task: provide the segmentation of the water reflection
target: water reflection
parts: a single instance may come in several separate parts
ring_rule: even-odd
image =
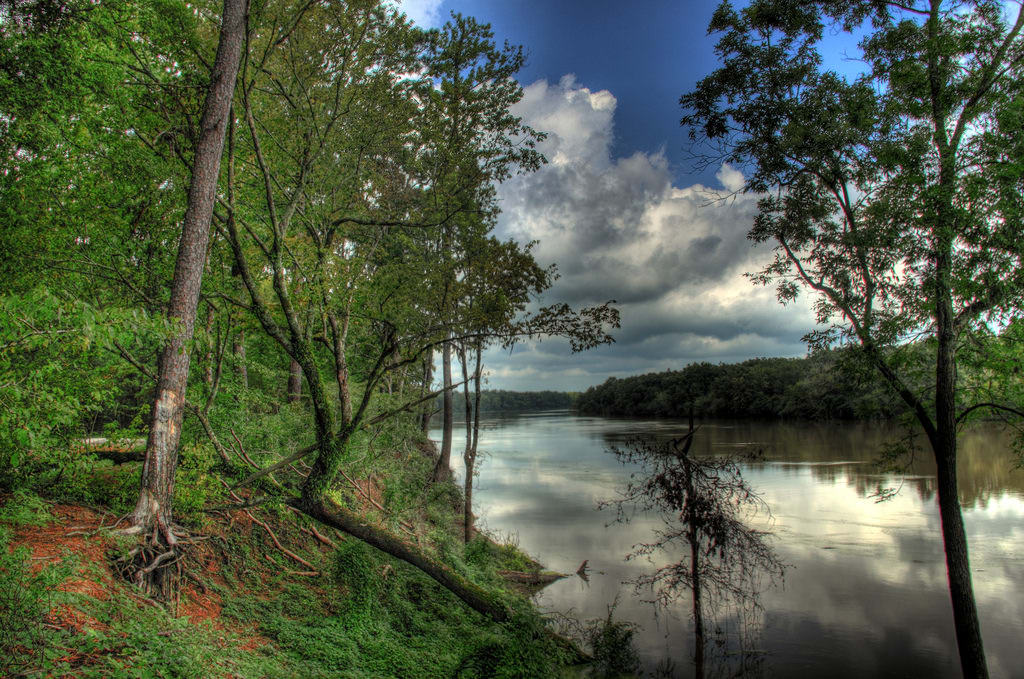
[[[694,448],[696,454],[760,447],[766,461],[744,468],[744,475],[772,508],[772,518],[761,520],[777,537],[774,544],[782,560],[792,565],[782,589],[766,591],[760,645],[767,651],[766,674],[779,677],[960,676],[929,461],[919,458],[894,499],[878,504],[871,496],[878,486],[899,486],[901,478],[883,474],[871,465],[882,442],[900,434],[897,428],[866,424],[800,424],[705,422]],[[605,617],[607,605],[620,595],[617,616],[640,623],[639,649],[649,672],[663,656],[674,659],[678,676],[692,675],[693,632],[688,605],[656,615],[623,583],[680,555],[668,555],[652,564],[623,561],[630,549],[662,525],[656,516],[641,515],[623,527],[595,509],[600,500],[611,498],[638,466],[621,466],[605,447],[643,431],[670,438],[685,430],[685,423],[610,419],[551,413],[489,419],[481,435],[480,448],[490,454],[481,467],[476,509],[486,528],[517,534],[521,545],[553,569],[572,573],[584,559],[590,560],[590,585],[574,577],[556,583],[539,594],[539,603],[550,610],[569,611],[581,618]],[[992,677],[1020,676],[1018,647],[1024,635],[1024,534],[1024,472],[1015,470],[1006,435],[978,428],[963,436],[959,471],[977,600]]]
[[[649,586],[655,593],[652,603],[666,608],[680,602],[689,591],[694,632],[694,675],[699,679],[716,676],[752,676],[761,668],[764,652],[750,643],[758,637],[763,610],[758,601],[767,579],[772,582],[782,579],[785,567],[771,547],[769,534],[748,525],[748,521],[769,508],[743,478],[742,463],[754,460],[753,455],[738,453],[698,457],[691,452],[698,433],[691,424],[683,437],[660,441],[652,437],[639,438],[609,450],[625,464],[641,464],[642,472],[630,476],[619,497],[603,506],[616,508],[618,521],[628,521],[633,511],[654,511],[664,520],[664,528],[635,546],[627,560],[679,550],[689,552],[680,560],[640,575],[633,582],[638,592]]]

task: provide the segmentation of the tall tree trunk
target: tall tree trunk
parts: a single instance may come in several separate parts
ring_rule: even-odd
[[[443,385],[444,389],[443,398],[443,428],[441,453],[433,471],[432,477],[434,482],[449,478],[451,474],[450,465],[453,424],[453,413],[451,363],[451,345],[447,341],[443,344],[442,359]]]
[[[988,676],[987,666],[975,600],[969,561],[968,544],[958,496],[955,456],[955,437],[951,437],[952,454],[948,451],[941,454],[941,461],[937,450],[938,499],[946,560],[948,581],[952,605],[955,630],[964,677],[983,678]]]
[[[171,507],[190,357],[187,346],[193,336],[200,290],[229,111],[234,89],[245,31],[247,4],[246,0],[224,0],[220,37],[202,117],[188,194],[188,200],[173,278],[168,316],[177,322],[176,331],[166,343],[160,356],[156,394],[151,411],[151,421],[141,479],[140,495],[133,513],[131,530],[152,536],[150,548],[160,552],[154,560],[168,561],[164,554],[173,548],[176,540],[171,530]],[[161,595],[169,594],[163,568],[154,568],[147,573],[144,567],[135,572],[140,585],[144,580]]]
[[[467,543],[471,541],[473,533],[472,494],[474,468],[472,416],[472,404],[470,398],[470,389],[468,369],[468,362],[465,345],[461,344],[459,348],[459,356],[463,380],[463,387],[465,419],[465,442],[463,455],[465,468],[464,481],[464,541]]]
[[[422,392],[425,394],[431,391],[433,376],[433,368],[434,364],[432,352],[429,352],[425,359],[424,368],[424,375]],[[420,417],[420,429],[425,436],[429,430],[430,420],[433,413],[434,405],[434,401],[426,401]]]
[[[287,386],[287,403],[293,403],[299,400],[301,396],[302,382],[302,369],[300,363],[294,358],[290,360],[289,371],[289,376]]]
[[[476,353],[475,368],[473,380],[474,384],[474,407],[473,405],[474,416],[472,432],[472,453],[475,461],[477,455],[479,434],[480,416],[482,368],[482,343],[478,342],[476,346]]]
[[[233,347],[233,352],[236,357],[241,384],[244,389],[248,389],[248,376],[246,359],[245,338],[244,329],[239,329]]]

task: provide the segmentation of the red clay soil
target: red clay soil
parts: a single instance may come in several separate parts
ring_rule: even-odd
[[[112,587],[119,586],[111,569],[108,553],[113,545],[110,538],[97,532],[99,528],[112,526],[117,518],[84,507],[71,505],[55,505],[50,512],[55,519],[47,525],[22,527],[14,532],[10,548],[27,547],[31,552],[33,572],[38,572],[46,564],[57,563],[68,553],[78,555],[84,567],[60,586],[60,590],[84,594],[99,600],[106,600]],[[220,620],[221,602],[217,594],[189,581],[183,588],[176,615],[187,617],[193,624],[207,620],[216,628],[225,629]],[[47,613],[47,624],[79,632],[89,629],[107,631],[105,625],[68,604],[60,604]],[[211,548],[202,543],[195,551],[190,560],[212,580],[224,583],[219,575],[220,560]],[[255,635],[243,641],[245,648],[257,648],[270,642],[266,638]],[[231,624],[231,629],[237,632],[238,624]]]
[[[75,576],[65,581],[59,588],[64,591],[84,594],[102,600],[107,598],[109,587],[113,581],[106,554],[110,546],[109,538],[94,534],[101,526],[113,524],[114,519],[84,507],[69,505],[55,505],[50,512],[56,520],[44,526],[29,526],[16,529],[12,541],[12,547],[26,546],[31,552],[33,572],[39,572],[46,564],[60,562],[67,552],[76,555],[81,559],[83,566]],[[89,566],[95,566],[102,580],[97,582],[95,572],[90,572]]]

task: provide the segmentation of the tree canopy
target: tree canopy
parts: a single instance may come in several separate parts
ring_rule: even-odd
[[[974,406],[958,401],[957,355],[971,334],[1015,318],[1024,300],[1024,231],[1020,227],[1024,164],[1019,137],[1024,60],[1024,7],[992,0],[888,2],[787,2],[756,0],[740,10],[723,1],[708,28],[720,36],[716,49],[722,66],[680,99],[692,140],[704,142],[705,158],[736,163],[746,174],[745,190],[762,195],[750,239],[775,244],[776,259],[753,278],[759,283],[775,283],[781,302],[792,300],[803,290],[813,292],[818,321],[828,327],[807,335],[813,346],[851,340],[914,414],[933,448],[939,470],[939,498],[957,637],[965,676],[987,676],[956,486],[956,431],[961,416]],[[819,47],[825,30],[861,31],[862,75],[848,79],[827,68]],[[934,378],[923,390],[910,383],[900,362],[900,348],[921,335],[935,342]]]
[[[202,0],[198,3],[14,0],[0,3],[0,213],[7,222],[0,240],[5,287],[0,296],[0,360],[4,405],[0,479],[6,489],[75,483],[88,460],[74,454],[82,437],[137,438],[164,426],[160,508],[136,528],[171,548],[176,542],[170,504],[208,491],[212,465],[221,480],[243,476],[235,465],[254,440],[275,451],[248,484],[271,484],[275,501],[353,533],[419,568],[479,610],[500,620],[509,613],[444,563],[376,527],[367,527],[338,500],[356,449],[409,424],[435,395],[428,370],[435,349],[458,342],[478,347],[546,334],[566,336],[576,350],[608,342],[619,317],[611,305],[575,310],[560,304],[537,308],[537,297],[551,285],[556,270],[537,265],[530,245],[495,237],[497,183],[544,163],[535,145],[542,136],[510,110],[523,94],[514,77],[524,61],[521,48],[496,44],[489,26],[458,14],[437,31],[416,29],[389,1]],[[190,189],[201,184],[213,214],[210,237],[190,228],[198,219]],[[187,447],[214,453],[199,465],[190,452],[183,474],[205,478],[176,484],[178,433]],[[147,573],[179,561],[169,548],[143,564]],[[239,47],[239,68],[221,68],[223,44]],[[192,366],[171,389],[163,377],[172,364]],[[182,306],[178,274],[186,269],[192,302]],[[294,467],[305,456],[312,466]]]

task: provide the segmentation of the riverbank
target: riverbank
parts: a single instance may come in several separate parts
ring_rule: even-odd
[[[260,502],[262,491],[212,492],[199,503],[193,496],[175,513],[195,540],[178,565],[181,587],[178,599],[164,604],[149,600],[119,575],[118,563],[132,543],[112,530],[128,505],[120,488],[138,475],[138,463],[115,464],[93,458],[79,467],[79,501],[58,497],[22,492],[0,496],[0,598],[8,623],[0,640],[0,674],[93,677],[175,676],[308,677],[554,677],[579,657],[571,646],[556,638],[507,573],[538,574],[542,566],[514,544],[480,535],[465,545],[458,534],[461,497],[454,483],[426,484],[431,462],[425,439],[408,440],[379,456],[377,475],[364,469],[334,498],[379,529],[392,532],[504,604],[511,615],[499,624],[469,609],[449,591],[408,564],[388,556],[342,532],[326,528],[280,503]],[[216,483],[216,472],[205,468],[197,477]],[[402,505],[391,500],[397,493],[407,500]],[[94,498],[84,502],[85,488]]]

